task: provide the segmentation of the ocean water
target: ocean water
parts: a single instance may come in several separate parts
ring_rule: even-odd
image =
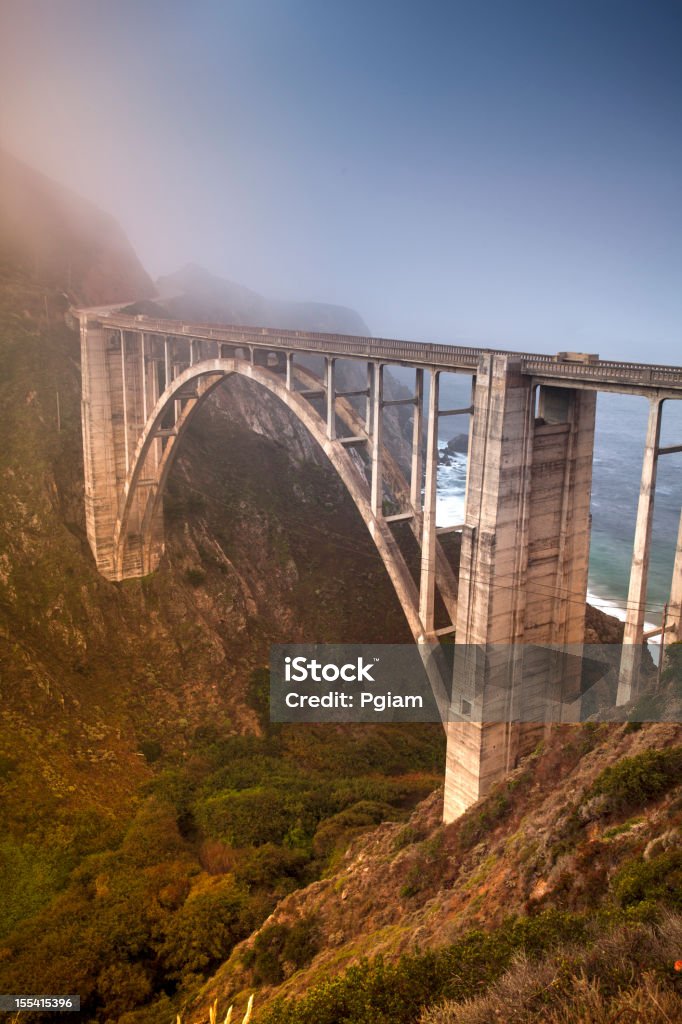
[[[598,394],[592,498],[592,526],[589,583],[589,600],[604,610],[623,619],[625,613],[648,410],[647,400],[638,397],[612,394]],[[664,604],[669,596],[674,555],[682,505],[682,453],[659,457],[651,555],[645,618],[650,627],[660,626]],[[451,465],[439,465],[437,519],[439,527],[463,522],[466,455],[456,455]],[[440,408],[462,407],[469,402],[470,378],[447,375],[442,378]],[[671,401],[664,404],[661,445],[682,444],[682,401]],[[448,440],[468,430],[467,417],[445,417],[440,420],[439,447],[444,448]]]

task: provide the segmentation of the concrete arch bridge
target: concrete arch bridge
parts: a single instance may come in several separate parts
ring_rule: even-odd
[[[164,549],[163,495],[168,473],[188,425],[204,399],[230,375],[243,376],[284,403],[322,448],[356,504],[387,569],[416,642],[428,651],[447,633],[466,645],[581,644],[584,636],[596,393],[606,391],[645,395],[650,402],[631,574],[620,689],[623,700],[630,695],[644,638],[644,611],[658,459],[682,446],[660,447],[663,402],[682,399],[682,368],[610,362],[568,353],[550,356],[330,334],[182,322],[127,315],[115,307],[73,310],[80,323],[87,535],[100,573],[112,581],[141,576],[156,569]],[[450,821],[495,784],[537,740],[543,724],[469,721],[463,709],[444,715],[448,737],[444,818]],[[468,417],[469,447],[464,522],[436,527],[438,423],[444,414]],[[402,404],[412,406],[412,445],[409,479],[384,445],[385,408]],[[665,634],[667,640],[682,639],[682,516]],[[440,380],[443,373],[467,374],[473,379],[471,404],[447,410],[440,403]],[[414,369],[414,394],[408,399],[390,399],[384,391],[385,368],[397,365]],[[397,523],[408,524],[420,550],[418,579],[413,575],[396,538]],[[343,391],[337,386],[337,364],[343,358],[362,364],[364,387]],[[456,572],[440,544],[441,533],[461,533],[460,563]],[[301,364],[301,355],[324,357],[323,380]],[[436,699],[448,700],[435,678]]]

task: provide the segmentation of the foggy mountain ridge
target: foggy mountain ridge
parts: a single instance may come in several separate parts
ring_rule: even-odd
[[[184,319],[201,319],[210,321],[298,330],[347,333],[368,336],[370,331],[360,315],[354,310],[348,307],[317,302],[297,302],[269,299],[241,284],[219,277],[198,264],[188,264],[183,269],[157,279],[159,299],[172,316]]]
[[[152,297],[155,293],[153,282],[143,267],[121,227],[113,217],[74,192],[0,149],[0,259],[14,266],[22,267],[38,283],[49,288],[61,288],[74,300],[86,306]]]
[[[85,306],[127,302],[160,316],[159,306],[167,317],[301,330],[370,335],[370,330],[360,315],[352,308],[315,301],[295,302],[267,298],[245,285],[219,277],[198,264],[189,264],[171,274],[160,277],[155,284],[142,265],[126,235],[114,216],[0,148],[0,259],[23,267],[36,281],[46,286],[62,288],[73,302]]]

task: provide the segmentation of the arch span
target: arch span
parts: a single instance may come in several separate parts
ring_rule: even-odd
[[[212,391],[231,375],[240,375],[263,388],[290,410],[324,452],[347,489],[368,529],[390,577],[415,641],[423,643],[428,637],[419,615],[419,594],[407,564],[386,520],[372,512],[370,488],[343,439],[329,438],[326,422],[302,394],[288,387],[285,378],[269,369],[235,357],[208,360],[189,366],[173,380],[160,396],[145,424],[130,463],[122,493],[114,534],[114,555],[115,571],[118,578],[130,575],[133,564],[139,564],[138,576],[156,569],[163,548],[162,499],[168,474],[182,438],[195,413]],[[172,428],[163,425],[174,419]]]

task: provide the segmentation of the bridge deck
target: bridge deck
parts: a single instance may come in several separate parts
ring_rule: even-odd
[[[561,381],[571,387],[587,387],[599,390],[646,391],[662,388],[670,392],[670,398],[682,397],[682,367],[678,366],[599,360],[584,362],[560,358],[556,356],[485,348],[454,346],[402,340],[269,328],[184,322],[143,316],[134,316],[100,308],[95,310],[77,310],[76,314],[118,329],[170,336],[209,340],[270,350],[303,351],[340,358],[372,360],[418,367],[433,367],[448,372],[475,372],[482,353],[496,353],[514,355],[520,361],[522,373],[537,378]]]

